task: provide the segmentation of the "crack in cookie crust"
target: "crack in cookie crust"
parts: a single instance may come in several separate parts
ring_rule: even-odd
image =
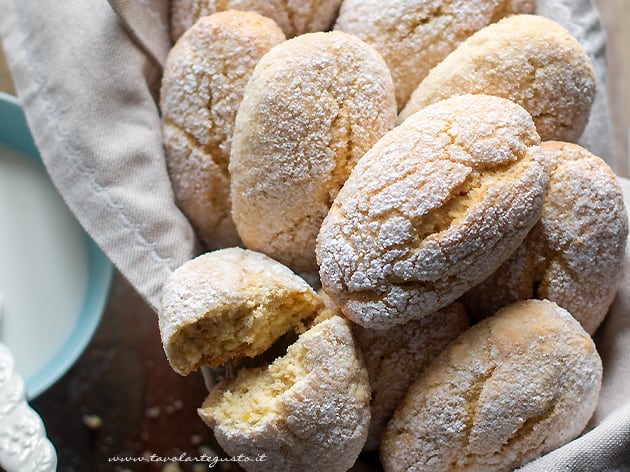
[[[439,64],[435,66],[414,91],[399,117],[399,122],[426,106],[452,96],[466,94],[483,94],[494,95],[509,99],[524,107],[532,116],[542,140],[576,141],[580,137],[586,125],[596,90],[595,73],[590,59],[576,39],[569,32],[553,21],[536,15],[514,15],[478,31],[461,44]]]
[[[367,371],[352,338],[349,321],[339,316],[335,315],[316,324],[304,333],[287,349],[287,353],[267,367],[258,369],[241,369],[235,379],[223,381],[214,388],[199,411],[200,416],[214,430],[218,443],[232,456],[243,454],[253,457],[263,453],[267,456],[266,462],[248,463],[248,471],[292,471],[317,472],[323,470],[340,471],[349,469],[355,461],[365,441],[370,418],[369,407],[370,391]]]
[[[452,99],[428,108],[385,136],[359,162],[338,196],[320,230],[317,251],[323,288],[339,305],[344,314],[359,324],[372,327],[403,323],[412,318],[419,318],[453,301],[495,268],[517,247],[538,218],[548,178],[538,160],[538,138],[531,119],[521,107],[502,99],[485,96],[466,96]]]
[[[272,19],[278,24],[288,38],[309,32],[322,31],[328,30],[333,24],[338,11],[341,0],[171,0],[171,35],[174,42],[201,17],[228,10],[252,11]]]
[[[534,8],[534,0],[526,0],[517,2],[506,0],[432,0],[428,1],[358,0],[343,0],[334,29],[356,35],[379,51],[390,68],[396,89],[396,97],[399,110],[403,107],[416,87],[435,65],[443,59],[463,41],[472,34],[488,24],[510,14],[519,13],[532,13]]]
[[[386,471],[419,470],[426,472],[443,472],[455,470],[511,470],[569,441],[580,433],[595,408],[601,383],[602,365],[592,340],[567,311],[548,301],[530,300],[512,305],[474,326],[460,336],[433,362],[410,388],[385,430],[381,448],[381,457]]]
[[[247,247],[264,252],[299,272],[316,273],[315,240],[321,224],[340,188],[358,160],[395,123],[396,113],[393,86],[387,67],[375,50],[358,39],[341,32],[307,34],[290,40],[275,48],[260,61],[249,84],[237,116],[230,164],[233,217],[242,240]]]
[[[480,319],[491,314],[501,307],[519,300],[530,298],[544,298],[552,300],[567,310],[582,323],[587,332],[593,333],[606,314],[618,287],[628,232],[628,223],[621,189],[614,174],[605,162],[578,145],[550,141],[542,144],[543,154],[549,169],[550,181],[541,217],[522,244],[498,270],[462,298],[474,319]]]
[[[285,40],[283,33],[273,21],[251,12],[229,11],[202,18],[178,40],[168,55],[162,82],[160,102],[166,161],[177,204],[192,223],[199,238],[211,249],[241,244],[231,216],[228,167],[235,117],[246,84],[260,58],[274,45]]]

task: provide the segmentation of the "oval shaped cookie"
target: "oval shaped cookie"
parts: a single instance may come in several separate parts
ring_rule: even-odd
[[[384,432],[381,449],[381,459],[386,471],[419,470],[424,472],[471,471],[510,471],[571,440],[581,433],[595,408],[601,384],[602,364],[592,339],[568,312],[550,301],[528,300],[511,305],[472,327],[451,344],[410,388]]]
[[[530,116],[519,106],[502,98],[480,95],[466,95],[442,101],[414,115],[385,136],[360,160],[336,199],[318,235],[317,254],[323,288],[346,316],[362,326],[380,328],[425,316],[452,302],[491,274],[520,244],[539,217],[548,180],[543,167],[537,159],[539,139]]]
[[[354,324],[352,330],[356,343],[363,355],[367,369],[370,383],[371,395],[370,409],[371,418],[364,450],[375,450],[379,449],[381,435],[387,423],[409,387],[421,374],[429,364],[447,345],[468,328],[468,318],[463,304],[456,302],[419,320],[413,320],[407,323],[380,330],[365,328]]]
[[[552,20],[537,15],[516,15],[484,28],[470,37],[431,71],[414,92],[399,117],[399,122],[427,105],[455,95],[475,93],[494,95],[509,99],[523,106],[532,116],[542,140],[576,141],[583,132],[588,120],[596,89],[595,75],[591,61],[575,38],[566,30]]]
[[[160,332],[165,352],[172,368],[183,376],[204,365],[216,367],[233,358],[253,357],[265,351],[281,336],[292,328],[301,326],[302,320],[309,320],[315,317],[323,307],[323,302],[306,282],[283,265],[262,254],[238,248],[229,248],[204,254],[185,263],[173,272],[162,289],[160,309],[158,313]]]
[[[403,107],[418,84],[424,79],[431,69],[443,59],[465,39],[488,24],[513,13],[532,13],[534,8],[534,0],[434,0],[430,1],[412,0],[343,0],[334,29],[356,35],[378,50],[391,70],[399,109]]]
[[[396,112],[392,81],[387,67],[374,49],[353,36],[339,32],[306,34],[287,41],[275,47],[259,62],[247,87],[237,115],[229,168],[231,179],[232,215],[242,241],[248,248],[264,252],[298,272],[317,272],[314,248],[319,228],[333,200],[356,162],[380,137],[394,125]]]
[[[619,286],[628,232],[628,220],[620,185],[614,173],[604,161],[578,145],[559,142],[544,142],[541,147],[549,170],[550,181],[540,220],[530,232],[522,244],[498,270],[482,283],[469,291],[462,299],[477,320],[490,315],[503,306],[523,299],[542,298],[554,301],[572,314],[591,335],[604,318]]]
[[[201,19],[175,44],[168,55],[163,75],[160,100],[166,160],[177,204],[189,219],[199,237],[210,249],[238,245],[240,241],[230,214],[228,164],[234,123],[243,92],[258,60],[272,47],[285,39],[283,34],[273,21],[251,12],[228,11]]]
[[[252,11],[272,19],[276,22],[288,37],[296,36],[304,33],[328,30],[334,22],[338,11],[341,0],[293,0],[289,2],[285,0],[226,0],[219,2],[212,0],[171,0],[170,17],[171,35],[174,41],[176,40],[201,17],[228,10]]]
[[[276,360],[268,368],[241,369],[234,380],[221,381],[212,391],[199,410],[200,417],[213,429],[217,441],[226,452],[233,456],[243,455],[254,458],[264,454],[265,460],[260,462],[247,461],[239,464],[249,471],[346,471],[353,465],[365,441],[370,415],[369,405],[370,393],[367,372],[354,345],[348,321],[339,316],[334,316],[317,324],[301,335],[295,343],[289,347],[285,356]]]

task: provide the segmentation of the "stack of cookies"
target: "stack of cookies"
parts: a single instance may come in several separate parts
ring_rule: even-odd
[[[175,198],[208,251],[175,270],[163,289],[159,321],[165,352],[173,369],[184,376],[203,366],[231,367],[198,410],[228,455],[266,458],[241,463],[246,470],[348,471],[363,451],[378,451],[385,471],[509,471],[571,441],[583,431],[597,404],[602,374],[601,361],[591,337],[604,318],[616,292],[628,233],[627,216],[617,178],[603,160],[576,144],[586,125],[595,93],[594,67],[576,40],[556,22],[533,14],[534,0],[366,1],[355,0],[276,2],[236,0],[222,2],[172,1],[172,32],[176,41],[165,66],[161,95],[164,143]]]

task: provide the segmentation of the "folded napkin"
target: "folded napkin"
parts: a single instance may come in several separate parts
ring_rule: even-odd
[[[172,270],[196,254],[195,239],[192,227],[176,206],[166,168],[156,99],[161,77],[161,64],[131,37],[106,0],[66,0],[62,2],[43,2],[36,0],[1,0],[0,26],[9,67],[30,128],[47,169],[68,205],[86,230],[123,274],[152,307],[156,307],[161,286]],[[145,39],[168,36],[166,1],[136,1],[138,8],[144,7],[149,25],[157,31]],[[155,48],[161,62],[168,48]]]
[[[190,224],[175,204],[165,164],[157,101],[162,67],[171,43],[168,32],[168,0],[66,0],[62,2],[42,2],[38,0],[0,0],[0,29],[10,69],[30,127],[47,169],[60,192],[82,225],[134,287],[154,309],[158,306],[161,286],[172,270],[198,253],[200,248]],[[599,331],[596,340],[604,361],[604,383],[600,402],[589,433],[522,469],[526,471],[580,470],[589,471],[630,470],[630,316],[630,262],[622,286],[608,318]],[[537,13],[550,17],[567,27],[580,41],[591,56],[598,72],[598,93],[589,124],[580,143],[615,167],[605,85],[605,39],[597,12],[589,0],[538,0]],[[630,182],[623,180],[625,194],[630,196]]]

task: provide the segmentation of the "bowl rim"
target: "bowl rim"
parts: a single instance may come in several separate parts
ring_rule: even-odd
[[[87,253],[88,267],[87,271],[88,282],[78,319],[66,341],[52,357],[35,373],[25,380],[26,393],[29,400],[37,397],[61,378],[75,363],[88,345],[101,321],[109,295],[113,274],[113,264],[82,227]],[[0,91],[0,143],[29,157],[45,172],[45,167],[29,129],[20,103],[17,97]],[[3,128],[9,128],[8,132],[2,133]]]

